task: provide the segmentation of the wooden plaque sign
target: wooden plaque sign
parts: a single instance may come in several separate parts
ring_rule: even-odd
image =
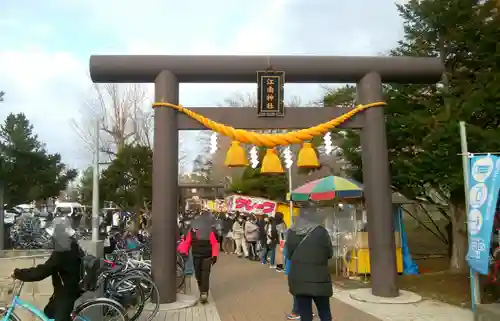
[[[263,117],[271,117],[284,116],[284,91],[285,73],[282,71],[257,71],[258,95],[258,116]]]

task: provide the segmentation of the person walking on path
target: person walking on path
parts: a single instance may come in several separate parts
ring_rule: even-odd
[[[322,321],[332,321],[332,317],[329,299],[333,295],[332,282],[328,265],[328,261],[333,255],[333,249],[330,237],[327,230],[321,225],[324,220],[324,213],[312,207],[302,209],[300,216],[296,218],[295,224],[287,234],[286,251],[287,257],[291,262],[288,277],[289,292],[295,297],[299,316],[302,321],[313,321],[312,303],[314,302],[317,308],[319,319]]]
[[[195,277],[198,284],[200,295],[200,301],[202,304],[207,303],[208,297],[210,277],[211,268],[217,261],[219,250],[219,245],[214,227],[215,221],[209,212],[204,212],[192,222],[192,229],[186,235],[184,239],[178,246],[178,252],[184,255],[188,255],[190,248],[192,253],[194,266]]]

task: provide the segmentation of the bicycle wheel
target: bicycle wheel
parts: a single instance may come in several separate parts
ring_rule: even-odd
[[[135,314],[131,317],[129,313],[129,321],[134,321],[145,311],[151,311],[150,315],[145,319],[147,321],[152,321],[159,311],[160,305],[158,298],[159,298],[159,289],[153,281],[150,276],[142,276],[138,274],[133,274],[125,277],[117,281],[113,286],[119,289],[125,287],[132,282],[137,285],[141,288],[142,293],[144,289],[143,287],[150,289],[150,293],[148,299],[148,301],[144,300],[143,304],[140,308],[140,312]],[[146,303],[148,304],[146,309]],[[141,316],[141,320],[145,320],[142,318]]]
[[[184,266],[182,266],[178,264],[176,264],[176,282],[177,290],[181,289],[183,286],[185,282],[185,271]]]
[[[177,253],[176,254],[176,260],[177,264],[183,268],[185,267],[185,260],[183,256],[181,254]]]
[[[105,293],[106,297],[118,302],[124,309],[129,321],[135,321],[141,314],[144,308],[146,301],[142,285],[141,284],[142,276],[135,274],[129,276],[122,274],[114,275],[112,279],[111,278],[107,284]]]
[[[106,298],[98,298],[96,299],[91,299],[87,301],[76,307],[72,314],[72,320],[77,321],[102,320],[105,321],[129,321],[126,313],[124,309],[120,304],[113,300]]]
[[[126,276],[134,274],[139,275],[143,277],[149,281],[150,282],[143,282],[141,281],[140,283],[143,289],[145,300],[146,302],[151,297],[152,289],[149,285],[153,282],[151,274],[151,271],[145,268],[134,268],[132,269],[126,270]]]

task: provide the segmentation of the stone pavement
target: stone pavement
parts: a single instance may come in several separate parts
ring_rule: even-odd
[[[292,298],[288,291],[286,276],[257,262],[251,262],[245,259],[240,259],[233,255],[222,254],[213,270],[211,280],[211,294],[216,304],[221,321],[267,321],[286,320],[286,315],[291,312]],[[343,321],[377,321],[380,320],[357,309],[352,308],[341,302],[332,298],[331,303],[334,320]]]
[[[221,254],[219,260],[213,268],[211,279],[211,294],[216,304],[219,315],[222,321],[266,321],[285,320],[286,314],[290,312],[292,302],[292,298],[288,293],[288,289],[285,275],[274,270],[257,262],[251,262],[245,259],[240,259],[233,255]]]
[[[289,293],[285,275],[259,263],[237,258],[233,255],[222,254],[213,269],[211,280],[211,292],[208,304],[202,305],[198,304],[185,309],[170,311],[160,311],[154,321],[268,321],[285,320],[286,314],[290,312],[292,302],[292,298]],[[335,321],[473,321],[472,312],[457,307],[430,300],[425,300],[412,304],[374,304],[353,300],[350,291],[334,288],[334,295],[331,300],[332,313]],[[39,264],[46,260],[46,255],[27,256],[23,253],[7,257],[0,255],[0,299],[4,304],[7,299],[6,290],[10,288],[13,281],[6,279],[15,267],[27,267]],[[25,285],[21,297],[39,307],[44,306],[52,292],[51,280],[47,279],[41,282]],[[197,287],[193,278],[188,280],[192,290],[185,293],[198,297]],[[30,314],[22,310],[16,311],[23,321],[35,320]]]
[[[39,251],[0,251],[0,306],[4,306],[11,302],[12,297],[7,292],[12,288],[13,280],[9,277],[15,268],[25,268],[35,266],[46,261],[48,254],[43,254]],[[154,319],[154,321],[220,321],[213,299],[209,298],[208,304],[203,305],[197,304],[188,308],[176,310],[165,310],[160,307],[160,311]],[[21,294],[21,298],[37,307],[43,309],[52,293],[52,288],[51,279],[48,278],[40,282],[25,283]],[[187,278],[186,294],[198,297],[196,281],[192,278]],[[37,320],[31,313],[21,308],[14,310],[22,321],[33,321]],[[139,320],[147,320],[150,315],[150,309],[147,305]]]
[[[285,275],[259,263],[237,258],[233,255],[221,254],[220,259],[214,267],[211,280],[211,294],[216,304],[221,321],[267,321],[284,320],[292,305],[292,298],[289,293]],[[352,299],[350,291],[334,288],[334,295],[331,300],[331,306],[334,320],[341,321],[454,321],[473,321],[473,316],[471,311],[463,309],[436,301],[428,300],[410,304],[376,304],[357,301]]]
[[[189,307],[181,309],[163,309],[161,305],[158,315],[154,319],[154,321],[221,321],[213,298],[209,298],[208,304],[200,305],[199,303]],[[187,283],[186,292],[195,297],[199,297],[199,293],[197,289],[197,285],[194,278],[188,277],[186,280]],[[145,311],[138,320],[147,320],[149,316],[148,313],[148,306]]]

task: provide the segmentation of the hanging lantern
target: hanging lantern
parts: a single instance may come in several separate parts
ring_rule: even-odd
[[[262,162],[261,173],[264,174],[280,174],[284,173],[284,170],[279,157],[275,149],[269,148],[267,150]]]
[[[300,168],[309,168],[311,169],[320,167],[318,156],[315,150],[310,142],[305,142],[302,147],[298,154],[297,162],[297,166]]]
[[[225,161],[225,165],[229,167],[243,167],[248,165],[248,161],[246,157],[245,151],[244,149],[239,142],[235,141],[231,142],[231,146],[227,152]]]

